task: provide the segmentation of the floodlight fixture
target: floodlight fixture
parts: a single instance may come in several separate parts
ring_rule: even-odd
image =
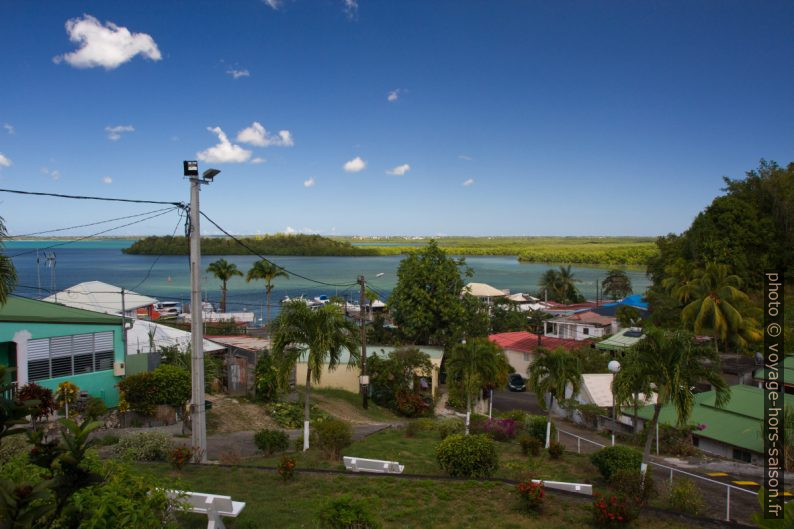
[[[186,177],[197,177],[199,173],[198,165],[198,161],[189,161],[185,160],[187,161],[183,161],[184,175]]]
[[[215,176],[217,176],[221,171],[217,169],[211,168],[206,170],[205,170],[202,175],[203,179],[207,182],[212,182]]]

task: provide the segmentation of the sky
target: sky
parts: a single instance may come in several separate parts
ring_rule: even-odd
[[[201,170],[213,167],[222,171],[213,184],[202,188],[201,209],[230,232],[244,234],[285,232],[348,235],[655,235],[682,231],[720,191],[723,176],[739,178],[762,158],[787,163],[794,160],[794,4],[790,2],[477,1],[301,0],[35,2],[4,0],[0,8],[0,186],[6,189],[187,202],[190,187],[182,175],[182,160],[199,160]],[[152,211],[159,207],[0,194],[0,213],[12,235],[80,225]],[[150,219],[145,216],[56,233],[87,234],[143,219],[106,235],[169,234],[180,228],[175,211]],[[218,233],[205,223],[203,233]]]

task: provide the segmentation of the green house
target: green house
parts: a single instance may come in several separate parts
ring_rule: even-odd
[[[9,296],[5,304],[0,307],[0,365],[9,366],[11,380],[20,387],[30,382],[55,390],[59,383],[68,380],[93,397],[101,398],[109,408],[116,406],[119,401],[117,385],[124,373],[123,323],[119,316],[99,313],[21,297]]]

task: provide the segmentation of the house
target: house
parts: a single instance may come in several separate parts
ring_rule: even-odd
[[[460,295],[469,294],[482,300],[487,304],[492,304],[495,298],[503,298],[507,296],[506,292],[495,288],[485,283],[480,283],[473,282],[466,284]]]
[[[33,381],[42,386],[55,390],[61,382],[70,381],[92,396],[102,399],[108,407],[117,406],[119,399],[116,385],[125,373],[125,364],[122,317],[9,295],[5,304],[0,307],[0,363],[12,369],[11,379],[19,388]]]
[[[74,308],[119,315],[123,312],[126,317],[136,319],[140,313],[151,319],[155,317],[154,305],[158,303],[156,299],[133,292],[114,285],[98,281],[89,281],[77,284],[62,291],[49,296],[42,300],[46,302],[56,303]]]
[[[233,395],[243,395],[253,393],[255,389],[255,371],[259,356],[261,352],[270,349],[271,341],[266,338],[244,335],[228,335],[226,336],[206,336],[211,342],[225,349],[223,356],[225,375],[222,384],[226,392]]]
[[[359,385],[360,367],[348,365],[350,357],[349,351],[342,349],[339,364],[334,371],[328,369],[327,365],[323,367],[320,382],[316,384],[312,381],[312,387],[343,389],[355,393],[359,392]],[[443,348],[431,346],[411,346],[417,348],[428,355],[433,366],[433,371],[429,379],[419,383],[426,383],[433,398],[437,397],[439,381],[439,374],[443,357]],[[375,356],[386,357],[390,353],[399,348],[394,346],[384,346],[375,345],[367,347],[367,357]],[[296,367],[296,383],[300,385],[305,384],[307,365],[306,360],[301,360]]]
[[[614,395],[612,391],[613,373],[588,373],[582,375],[580,390],[577,395],[572,394],[572,388],[569,384],[566,390],[566,398],[575,400],[580,404],[593,404],[603,409],[606,416],[613,417]],[[648,397],[640,392],[638,400],[643,406],[655,403],[657,395],[654,393]],[[632,417],[620,416],[618,422],[628,426],[632,425]],[[574,412],[573,419],[577,422],[583,422],[580,412]],[[622,405],[620,412],[624,414],[629,414],[631,410]],[[555,403],[558,412],[562,412]]]
[[[641,329],[632,327],[621,330],[602,341],[595,343],[595,348],[612,352],[613,356],[617,353],[623,353],[635,345],[643,339],[644,335]]]
[[[731,397],[727,404],[722,408],[715,407],[715,390],[695,394],[693,409],[688,423],[696,428],[693,432],[693,444],[702,451],[722,457],[760,465],[764,462],[763,434],[762,429],[764,409],[765,390],[756,387],[745,385],[730,386]],[[659,423],[674,426],[677,422],[677,415],[673,406],[667,403],[660,411]],[[651,419],[653,412],[653,406],[646,406],[639,410],[638,415],[643,422]],[[785,406],[794,406],[794,395],[784,394]]]
[[[523,331],[492,334],[487,338],[491,341],[502,347],[507,357],[508,362],[516,372],[526,375],[529,367],[534,360],[533,356],[537,353],[538,348],[553,349],[560,347],[570,350],[588,346],[590,342],[554,338],[546,336],[540,336],[540,345],[538,345],[538,334]]]
[[[135,320],[126,331],[126,374],[130,375],[155,369],[160,363],[160,351],[165,348],[176,347],[182,352],[189,351],[191,343],[191,333],[168,326],[145,320]],[[203,353],[215,353],[226,350],[224,346],[205,339],[203,343]]]
[[[544,322],[544,335],[555,338],[581,340],[604,337],[614,333],[618,330],[618,323],[616,317],[603,316],[592,311],[588,310],[583,312],[578,312],[568,315],[554,317]]]

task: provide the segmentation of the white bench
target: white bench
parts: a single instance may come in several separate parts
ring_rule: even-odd
[[[397,462],[345,456],[343,458],[346,470],[357,472],[388,473],[401,474],[405,467]]]
[[[231,497],[204,493],[180,491],[167,491],[168,497],[173,500],[181,501],[187,504],[186,511],[206,515],[208,519],[207,529],[225,529],[225,525],[223,524],[222,517],[237,517],[245,506],[245,502],[240,502],[232,501]]]
[[[583,484],[575,483],[540,480],[534,480],[533,478],[532,483],[542,483],[545,488],[560,490],[577,493],[585,495],[592,496],[592,484]]]

